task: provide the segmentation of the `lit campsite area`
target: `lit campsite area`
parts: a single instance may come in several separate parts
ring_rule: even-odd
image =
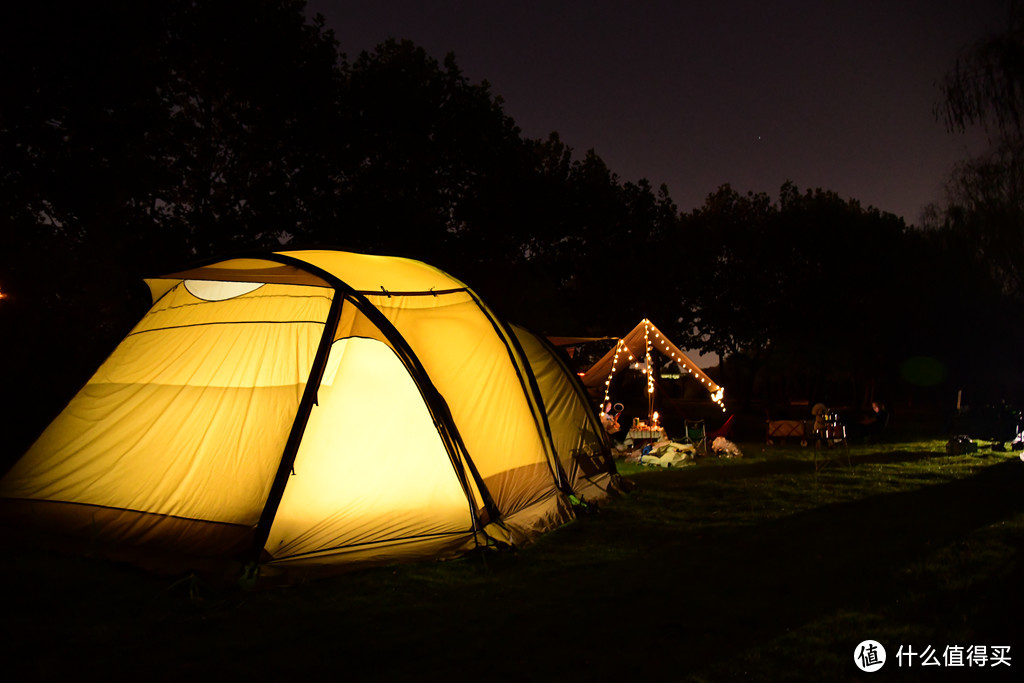
[[[1024,566],[1024,1],[942,2],[338,2],[334,0],[197,0],[65,2],[13,2],[0,25],[0,151],[0,478],[1,682],[639,683],[1024,681]]]
[[[334,680],[456,680],[484,674],[488,680],[843,680],[866,676],[854,667],[854,648],[868,638],[889,646],[892,665],[897,645],[922,647],[1020,645],[1020,548],[1024,546],[1024,468],[1016,452],[980,448],[977,452],[948,456],[943,439],[851,446],[849,463],[835,451],[817,452],[794,442],[774,445],[740,440],[744,459],[701,458],[682,469],[619,464],[619,471],[635,483],[633,490],[512,554],[486,552],[447,562],[406,564],[358,571],[284,587],[251,591],[210,583],[193,575],[159,576],[114,562],[18,549],[4,555],[7,680],[113,679],[162,680],[293,680],[312,675]],[[1010,650],[1013,666],[974,671],[975,680],[1004,680],[1018,667],[1016,647]],[[888,680],[937,680],[941,673],[916,667]]]

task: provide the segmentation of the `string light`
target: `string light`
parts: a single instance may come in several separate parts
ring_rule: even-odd
[[[614,376],[618,368],[618,363],[620,355],[624,350],[630,361],[631,362],[636,360],[625,344],[624,340],[620,339],[616,346],[615,353],[613,358],[611,370],[605,382],[606,388],[604,398],[604,402],[610,401],[610,387]]]
[[[651,337],[652,333],[660,345],[659,350],[688,374],[697,378],[709,390],[711,400],[726,411],[724,404],[724,387],[719,386],[709,378],[663,336],[648,318],[644,318],[642,322],[644,326],[645,358],[644,372],[647,376],[648,390],[648,417],[653,423],[656,419],[653,408],[654,380],[652,350],[655,344]],[[615,374],[618,370],[620,357],[623,353],[628,356],[630,367],[636,366],[636,360],[624,339],[619,339],[616,346],[611,368],[605,383],[604,402],[610,401],[610,388]]]

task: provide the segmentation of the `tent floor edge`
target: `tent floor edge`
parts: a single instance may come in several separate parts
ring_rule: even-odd
[[[622,497],[635,487],[634,482],[616,473],[601,473],[593,476],[578,478],[575,483],[576,494],[588,504],[602,505],[613,499]]]
[[[342,574],[374,567],[402,564],[412,561],[448,561],[464,556],[479,547],[481,531],[468,530],[464,532],[408,539],[388,539],[369,544],[336,548],[300,556],[273,558],[266,557],[260,562],[258,584],[263,585],[284,585],[304,580]]]
[[[224,586],[234,583],[244,568],[244,562],[236,558],[246,556],[253,528],[242,525],[170,517],[165,515],[52,500],[28,500],[0,498],[0,542],[17,547],[31,548],[40,552],[82,557],[132,566],[159,576],[195,574],[211,585]]]
[[[516,546],[522,546],[529,545],[542,535],[576,519],[572,504],[567,496],[557,491],[515,512],[506,515],[503,520],[511,535],[513,542]]]

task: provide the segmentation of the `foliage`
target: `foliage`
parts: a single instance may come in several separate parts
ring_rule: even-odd
[[[936,108],[936,114],[944,119],[951,130],[964,130],[971,125],[982,125],[992,131],[1019,132],[1024,122],[1024,7],[1014,1],[1010,6],[1005,30],[981,39],[967,49],[941,83],[942,101]]]
[[[586,334],[620,333],[636,324],[640,308],[657,307],[662,299],[658,276],[663,259],[671,259],[677,250],[665,244],[678,222],[678,210],[663,186],[656,191],[646,180],[624,184],[591,149],[580,159],[572,160],[572,152],[554,133],[547,141],[532,143],[535,173],[524,199],[528,207],[520,214],[530,233],[526,250],[513,263],[529,275],[522,276],[523,295],[511,302],[483,279],[483,290],[494,291],[511,315],[532,321],[551,333]],[[537,310],[536,301],[544,301],[546,310]]]
[[[1001,285],[1005,293],[1024,303],[1024,178],[1024,79],[1024,12],[1015,2],[1011,9],[1006,29],[980,40],[968,49],[947,76],[942,86],[943,100],[937,111],[951,129],[963,131],[970,126],[981,126],[990,132],[991,148],[986,155],[960,163],[950,178],[944,204],[934,209],[930,222],[933,229],[957,234],[970,244],[970,256]]]
[[[947,185],[947,195],[943,213],[932,227],[938,231],[957,234],[964,240],[968,255],[980,271],[987,274],[1005,294],[1024,301],[1024,195],[1024,137],[1014,141],[1005,139],[986,154],[959,164]]]
[[[412,42],[391,40],[360,56],[352,65],[343,67],[344,99],[337,133],[341,155],[332,166],[339,200],[327,225],[312,226],[299,237],[320,242],[334,235],[363,250],[405,254],[444,265],[453,252],[480,254],[480,233],[498,237],[496,248],[514,248],[514,235],[493,207],[511,203],[500,195],[519,186],[525,148],[513,121],[501,111],[501,102],[490,93],[488,84],[471,85],[449,54],[441,65]]]
[[[925,222],[927,240],[950,271],[958,274],[960,285],[952,289],[948,283],[936,283],[961,316],[962,326],[975,325],[1004,332],[992,339],[984,359],[972,359],[961,371],[972,372],[1003,392],[1020,381],[1020,356],[1010,339],[1019,338],[1024,309],[1024,163],[1024,16],[1018,3],[1012,3],[1006,28],[982,39],[967,49],[942,84],[943,99],[935,113],[945,119],[950,129],[962,131],[971,126],[981,126],[990,133],[990,151],[973,159],[963,161],[952,171],[942,203],[932,206]]]
[[[691,213],[681,214],[666,188],[647,181],[623,182],[593,149],[577,154],[554,133],[542,140],[525,139],[487,82],[470,83],[451,54],[439,61],[409,41],[388,41],[349,60],[320,19],[306,20],[303,0],[170,0],[156,4],[109,0],[87,4],[45,0],[5,7],[0,29],[0,58],[9,69],[0,87],[0,286],[8,297],[0,306],[0,326],[18,333],[0,336],[0,353],[19,360],[0,370],[4,386],[23,387],[25,401],[3,418],[17,435],[6,446],[16,453],[84,380],[147,306],[143,277],[178,269],[188,262],[265,249],[327,246],[414,257],[433,263],[469,283],[500,313],[547,334],[619,335],[646,315],[675,338],[724,356],[729,398],[790,401],[842,383],[842,402],[857,403],[902,387],[896,367],[909,357],[934,357],[949,367],[950,382],[973,375],[960,354],[966,332],[946,329],[950,309],[976,325],[1006,315],[1005,296],[1020,291],[1020,194],[1017,155],[964,164],[950,206],[925,235],[909,229],[896,217],[822,189],[802,191],[788,182],[774,200],[761,191],[742,194],[725,184]]]
[[[105,254],[112,264],[142,260],[148,268],[180,265],[182,260],[249,246],[268,246],[314,206],[318,184],[312,180],[322,168],[322,133],[333,113],[336,47],[322,27],[304,24],[299,0],[252,3],[235,0],[195,3],[183,0],[152,5],[113,0],[89,5],[41,2],[21,5],[5,25],[4,59],[15,67],[6,89],[0,121],[0,142],[12,161],[5,167],[6,208],[16,246],[70,245],[96,259]]]
[[[896,346],[907,321],[897,313],[907,291],[901,266],[909,258],[907,233],[902,219],[820,189],[801,192],[793,183],[783,185],[776,204],[764,193],[741,195],[726,184],[683,221],[682,231],[690,237],[691,255],[702,267],[693,269],[693,277],[678,281],[674,290],[684,310],[691,312],[675,332],[695,347],[748,365],[747,382],[764,366],[781,366],[796,397],[819,398],[825,373],[840,368],[860,375],[850,380],[861,383],[879,378],[884,360],[904,351]]]
[[[0,31],[0,59],[7,68],[0,98],[0,148],[6,161],[0,175],[0,273],[7,298],[1,312],[3,329],[18,332],[0,337],[0,353],[15,360],[2,370],[3,385],[23,387],[25,398],[10,418],[18,427],[54,411],[146,308],[142,277],[181,267],[187,260],[277,244],[279,237],[319,212],[331,189],[316,181],[331,150],[324,148],[322,132],[334,119],[337,75],[336,46],[322,25],[305,23],[302,0],[287,0],[136,3],[120,0],[85,3],[43,2],[6,4]]]

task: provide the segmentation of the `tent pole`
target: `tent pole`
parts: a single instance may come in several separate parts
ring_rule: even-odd
[[[278,469],[259,520],[255,529],[253,541],[253,557],[258,560],[269,537],[272,524],[283,496],[288,479],[292,472],[299,447],[313,407],[316,403],[320,384],[326,365],[345,298],[340,291],[334,289],[334,295],[319,345],[299,405]]]
[[[483,529],[467,479],[466,468],[474,481],[490,521],[500,523],[501,515],[464,444],[445,401],[431,381],[419,360],[391,322],[361,294],[334,276],[316,267],[284,254],[275,254],[261,258],[295,266],[320,277],[331,286],[336,295],[329,313],[323,338],[295,419],[279,469],[254,535],[253,556],[257,561],[261,556],[284,492],[309,416],[316,401],[317,392],[341,313],[343,300],[348,300],[384,334],[416,383],[447,450],[455,472],[466,494],[474,530]],[[319,355],[322,350],[324,354],[322,362]]]

